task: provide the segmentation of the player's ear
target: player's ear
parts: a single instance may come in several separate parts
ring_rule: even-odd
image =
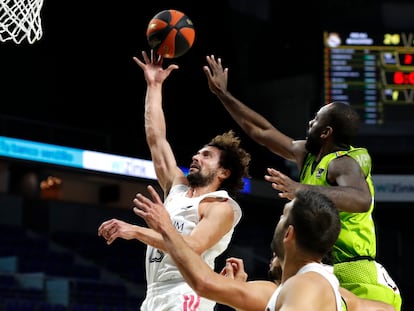
[[[295,238],[295,229],[293,225],[289,225],[286,230],[284,239],[287,240],[291,240]]]
[[[230,174],[231,176],[231,171],[228,169],[220,168],[219,177],[222,180],[229,178]]]
[[[326,126],[326,128],[322,131],[321,136],[321,138],[326,138],[332,135],[333,132],[333,128],[330,126]]]

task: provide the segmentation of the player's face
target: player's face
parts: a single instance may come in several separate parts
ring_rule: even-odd
[[[278,254],[279,258],[283,259],[285,254],[283,241],[287,230],[288,224],[286,223],[291,209],[294,203],[295,198],[287,203],[286,203],[281,216],[280,217],[278,224],[276,226],[272,242],[272,249],[275,254]]]
[[[307,151],[314,155],[318,154],[322,146],[322,140],[320,139],[320,135],[314,131],[309,130],[308,133],[306,142],[305,147]]]
[[[313,154],[318,154],[323,144],[323,139],[322,141],[321,135],[326,127],[326,116],[329,105],[326,105],[319,110],[313,119],[309,121],[309,124],[307,134],[307,138],[305,146],[308,151]]]
[[[210,146],[205,146],[197,152],[197,154],[193,156],[189,171],[187,178],[190,186],[197,187],[205,186],[210,184],[214,179],[217,175],[219,168],[220,158],[221,154],[221,150],[216,147]]]

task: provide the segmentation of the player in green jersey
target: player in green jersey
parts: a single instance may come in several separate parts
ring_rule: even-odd
[[[352,146],[353,138],[358,134],[359,117],[356,111],[347,103],[335,102],[323,106],[309,123],[308,131],[306,139],[296,140],[282,133],[266,119],[233,96],[227,88],[228,69],[222,66],[221,59],[217,59],[213,56],[207,56],[207,64],[204,68],[210,90],[219,98],[225,108],[244,131],[255,141],[277,155],[295,163],[300,173],[300,181],[297,182],[276,169],[268,168],[265,179],[270,182],[273,188],[279,191],[279,196],[290,200],[294,198],[297,191],[307,187],[318,190],[332,200],[340,212],[342,227],[341,232],[332,252],[334,271],[342,286],[360,297],[383,301],[393,305],[397,310],[401,310],[402,299],[398,288],[386,271],[376,260],[376,231],[372,216],[374,205],[374,189],[371,176],[371,157],[366,149]]]

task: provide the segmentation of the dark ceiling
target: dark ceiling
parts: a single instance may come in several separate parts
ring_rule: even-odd
[[[254,101],[255,92],[250,88],[270,81],[304,75],[313,76],[317,82],[321,66],[321,31],[324,26],[341,28],[345,26],[375,28],[390,22],[390,17],[384,17],[384,3],[376,1],[320,1],[303,4],[265,0],[255,1],[209,1],[207,5],[194,4],[194,1],[159,1],[145,4],[141,1],[126,0],[121,2],[89,0],[61,1],[45,0],[42,10],[43,38],[33,44],[23,43],[18,46],[12,42],[0,43],[0,81],[2,88],[0,111],[2,118],[1,134],[82,148],[149,159],[149,153],[144,139],[143,110],[145,82],[141,71],[131,59],[148,48],[145,35],[146,26],[151,17],[161,10],[173,8],[183,11],[192,19],[196,30],[195,44],[187,54],[170,62],[178,63],[180,69],[172,73],[165,85],[165,108],[169,137],[181,165],[187,165],[193,153],[213,136],[232,128],[242,137],[244,145],[253,155],[252,176],[261,178],[267,165],[287,169],[284,163],[246,137],[220,105],[219,101],[209,92],[202,68],[207,54],[214,54],[223,58],[224,64],[230,68],[229,87],[233,94],[242,99],[249,100],[248,104],[262,113],[268,109],[259,101]],[[320,104],[320,96],[315,89],[300,118],[293,116],[287,120],[304,132],[305,122]],[[386,171],[396,169],[389,166],[377,156]],[[293,87],[293,92],[301,92]]]

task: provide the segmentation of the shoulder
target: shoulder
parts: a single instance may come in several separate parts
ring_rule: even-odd
[[[356,160],[347,156],[336,158],[330,162],[327,168],[327,179],[330,185],[351,186],[361,185],[362,182],[366,183],[366,177],[370,172],[369,168],[363,169]]]
[[[311,304],[314,308],[314,310],[336,310],[336,297],[328,280],[318,272],[310,271],[302,274],[296,275],[288,279],[283,285],[280,291],[278,299],[278,305],[289,306],[299,309],[307,309]]]
[[[240,220],[242,216],[242,212],[241,208],[237,202],[233,198],[224,196],[216,195],[216,192],[207,194],[202,198],[200,202],[199,209],[200,215],[208,215],[206,214],[214,215],[212,214],[220,215],[227,218],[227,216],[233,218],[233,225],[236,225]]]
[[[236,200],[235,200],[231,197],[230,196],[227,191],[223,190],[218,190],[220,191],[216,191],[208,193],[202,196],[202,201],[208,202],[225,203],[233,209],[233,211],[238,213],[242,211],[241,210],[240,206]]]
[[[357,159],[353,157],[352,158],[349,154],[345,154],[338,157],[332,157],[329,161],[329,165],[328,170],[329,168],[330,173],[336,173],[340,174],[344,173],[348,173],[361,170],[361,166]]]
[[[311,269],[302,273],[296,275],[290,278],[284,283],[284,288],[285,286],[288,288],[294,286],[296,286],[306,288],[313,284],[315,288],[314,289],[319,291],[320,290],[324,288],[330,287],[329,283],[327,282],[321,282],[321,280],[327,280],[327,277],[325,273],[329,273],[326,269],[326,272],[323,268],[321,269]],[[314,282],[317,281],[317,286],[312,282]],[[322,274],[321,271],[325,271]]]
[[[169,196],[171,196],[179,194],[185,193],[187,192],[189,188],[188,185],[184,184],[175,184],[177,185],[172,186],[168,195]]]
[[[343,150],[330,153],[324,156],[323,159],[326,161],[340,160],[345,161],[345,162],[350,161],[350,162],[355,161],[361,166],[371,166],[371,157],[367,149],[365,148],[359,148],[353,147],[351,146],[349,150]]]

